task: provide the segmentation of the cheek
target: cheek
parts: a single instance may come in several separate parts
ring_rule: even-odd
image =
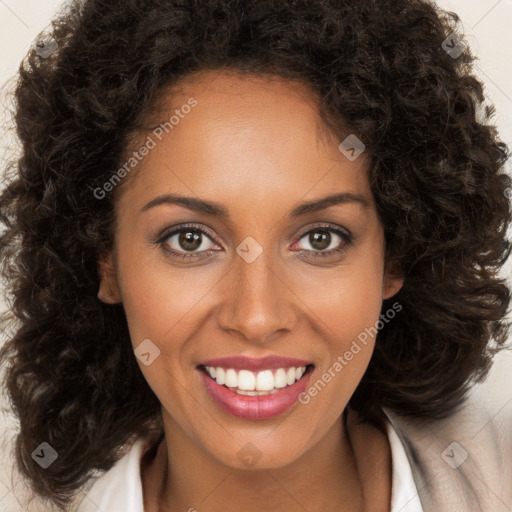
[[[333,331],[340,334],[345,342],[356,337],[367,327],[374,324],[378,318],[382,304],[382,283],[383,275],[381,262],[377,261],[370,265],[362,265],[351,268],[347,268],[341,277],[337,290],[331,289],[333,299],[325,306],[330,313],[331,319],[329,323],[332,327]]]
[[[310,394],[305,400],[321,394],[322,398],[317,401],[317,406],[324,409],[326,415],[335,415],[336,408],[330,409],[337,402],[342,408],[357,387],[371,359],[377,332],[376,327],[382,307],[382,288],[384,267],[382,245],[377,243],[372,248],[360,251],[348,258],[330,275],[318,272],[311,274],[301,285],[300,295],[305,297],[305,302],[311,311],[310,323],[315,322],[323,340],[323,349],[324,355]]]
[[[303,273],[297,272],[295,279],[297,294],[302,298],[309,309],[323,321],[325,328],[330,334],[331,344],[340,350],[367,327],[373,326],[378,319],[382,305],[382,293],[384,264],[381,247],[377,243],[373,250],[361,250],[349,257],[331,272],[315,269],[315,272]]]
[[[347,404],[360,382],[372,357],[377,331],[375,327],[378,321],[382,305],[382,283],[383,273],[381,259],[370,257],[359,259],[357,264],[347,266],[339,270],[336,279],[326,280],[321,288],[317,288],[317,292],[309,295],[308,303],[313,311],[318,312],[319,321],[317,325],[321,328],[324,341],[324,355],[313,379],[299,400],[310,411],[315,411],[316,416],[321,416],[326,424],[333,423]]]
[[[148,338],[160,341],[162,345],[164,340],[180,339],[184,332],[189,333],[189,318],[193,317],[197,306],[207,291],[211,286],[200,271],[183,268],[174,268],[164,263],[153,254],[149,257],[142,255],[126,260],[120,264],[120,271],[123,277],[122,282],[122,298],[132,341],[135,347],[141,340]]]
[[[150,339],[149,350],[153,358],[153,353],[158,355],[146,366],[140,358],[138,363],[147,383],[169,410],[184,411],[191,407],[188,393],[183,393],[183,385],[190,377],[190,351],[194,345],[187,340],[194,340],[201,324],[198,317],[205,292],[212,287],[200,282],[199,275],[184,269],[174,269],[161,263],[157,265],[155,261],[140,257],[133,261],[126,260],[119,265],[122,276],[122,298],[132,345],[137,356],[137,346],[147,346]]]

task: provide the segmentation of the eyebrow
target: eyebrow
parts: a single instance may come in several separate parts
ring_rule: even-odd
[[[154,198],[141,209],[141,213],[158,206],[165,204],[178,205],[194,211],[225,218],[229,217],[228,209],[217,203],[188,196],[183,196],[172,194],[164,194]],[[370,207],[368,201],[361,195],[348,192],[331,195],[311,201],[299,203],[289,214],[289,217],[294,218],[305,214],[322,210],[335,205],[356,203],[366,208]]]

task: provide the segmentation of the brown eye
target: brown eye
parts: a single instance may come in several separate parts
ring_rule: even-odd
[[[157,241],[167,253],[174,257],[183,259],[190,258],[199,258],[207,256],[211,254],[214,243],[211,236],[202,228],[192,226],[182,226],[171,231],[165,234]]]
[[[324,230],[316,230],[309,233],[309,237],[308,241],[314,249],[319,250],[327,250],[330,244],[332,239],[331,235],[328,231]]]
[[[202,240],[202,235],[198,231],[192,230],[187,229],[186,231],[181,231],[178,236],[178,243],[180,247],[187,251],[193,251],[197,249],[201,246]]]
[[[352,243],[353,239],[352,235],[341,230],[330,226],[319,226],[305,233],[299,240],[298,247],[301,251],[309,253],[315,257],[329,256],[342,251],[347,248]],[[305,239],[306,243],[301,245]]]

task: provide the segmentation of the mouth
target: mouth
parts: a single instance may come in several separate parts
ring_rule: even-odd
[[[246,369],[227,368],[220,366],[211,366],[199,365],[198,368],[217,384],[223,386],[231,391],[240,395],[251,396],[265,396],[277,393],[293,385],[303,377],[307,373],[312,371],[314,366],[312,363],[305,366],[282,367],[275,369],[265,369],[257,372]]]
[[[197,369],[200,373],[207,392],[214,401],[223,411],[239,418],[255,420],[269,419],[282,414],[298,401],[299,395],[306,389],[310,376],[314,369],[314,364],[307,361],[288,358],[272,357],[260,359],[252,359],[244,357],[234,357],[207,361],[198,365]]]

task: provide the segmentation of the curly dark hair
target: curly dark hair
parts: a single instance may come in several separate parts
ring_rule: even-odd
[[[98,300],[98,260],[112,248],[115,222],[112,193],[100,201],[94,194],[121,164],[144,114],[154,108],[162,92],[188,75],[206,69],[228,69],[247,74],[273,76],[302,82],[319,98],[319,111],[332,130],[349,130],[363,140],[370,158],[370,182],[385,233],[386,259],[406,281],[395,297],[404,309],[380,330],[371,363],[349,403],[369,422],[380,416],[383,406],[405,417],[444,418],[463,403],[472,384],[486,377],[494,355],[506,346],[509,324],[505,321],[511,292],[498,274],[510,249],[506,236],[512,213],[507,196],[512,182],[503,169],[510,153],[489,121],[495,106],[485,105],[482,83],[472,74],[474,57],[466,44],[458,58],[446,52],[442,43],[459,28],[460,17],[424,0],[88,0],[68,3],[52,23],[50,32],[57,47],[49,56],[32,49],[21,63],[15,94],[15,121],[22,152],[5,170],[7,184],[0,198],[2,277],[6,283],[9,311],[3,317],[4,328],[12,331],[0,353],[0,361],[7,367],[4,384],[20,424],[13,448],[20,473],[35,492],[64,511],[94,471],[109,470],[130,442],[161,427],[160,401],[147,384],[134,356],[122,304],[108,305]],[[35,463],[30,454],[45,440],[58,452],[58,460],[45,470]]]

